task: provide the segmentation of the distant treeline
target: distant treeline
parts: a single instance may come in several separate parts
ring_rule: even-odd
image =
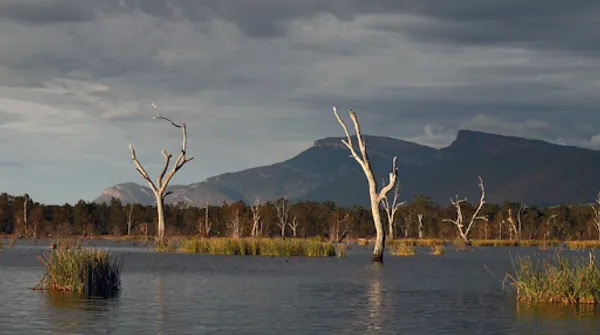
[[[341,241],[345,238],[371,237],[375,234],[370,210],[359,206],[349,207],[338,207],[332,202],[307,202],[289,203],[282,199],[277,201],[249,204],[240,202],[198,207],[182,204],[166,205],[167,236],[189,235],[212,236],[250,236],[323,237]],[[27,196],[14,196],[0,194],[0,227],[3,234],[15,234],[20,237],[63,237],[71,235],[97,236],[102,235],[153,235],[156,228],[156,210],[154,206],[124,205],[114,198],[109,205],[80,201],[74,205],[45,205],[29,200]],[[487,217],[488,221],[477,220],[469,237],[477,239],[516,239],[520,233],[522,239],[554,239],[565,240],[598,239],[595,211],[591,205],[567,205],[551,207],[539,207],[507,202],[501,205],[485,204],[478,216]],[[394,233],[395,237],[454,239],[457,235],[455,224],[445,220],[456,220],[457,212],[453,206],[438,206],[426,197],[420,196],[398,208],[394,221]],[[462,212],[467,224],[475,209],[474,205],[464,202]],[[384,221],[387,216],[382,208]]]

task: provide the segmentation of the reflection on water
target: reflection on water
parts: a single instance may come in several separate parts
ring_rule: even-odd
[[[99,327],[97,320],[105,319],[109,312],[117,307],[118,303],[118,297],[107,299],[86,298],[76,294],[61,292],[44,291],[39,293],[45,296],[45,300],[47,301],[50,313],[48,318],[50,325],[50,330],[56,333],[66,334],[71,333],[85,334],[90,332],[90,327]]]
[[[114,297],[105,299],[103,298],[86,298],[77,294],[67,292],[37,291],[41,294],[45,296],[50,306],[62,309],[86,311],[103,312],[115,307],[118,302],[118,295]]]
[[[157,317],[157,334],[163,335],[165,334],[164,329],[165,328],[164,323],[165,305],[163,280],[161,276],[156,276],[156,295]]]
[[[521,302],[519,302],[515,304],[516,306],[516,311],[517,319],[522,322],[535,321],[542,319],[555,320],[571,320],[575,319],[583,321],[588,320],[595,323],[600,327],[600,307],[596,305],[592,304],[567,305],[551,304],[532,304]]]
[[[373,274],[369,284],[368,297],[368,311],[370,319],[367,325],[367,333],[370,334],[381,331],[383,327],[383,291],[381,279],[382,264],[378,263],[373,263]]]

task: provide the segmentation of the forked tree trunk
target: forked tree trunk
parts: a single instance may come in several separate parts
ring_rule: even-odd
[[[164,205],[164,201],[162,197],[157,197],[156,202],[157,210],[158,222],[157,233],[159,237],[159,238],[162,242],[164,240],[165,232],[165,222]]]
[[[158,238],[161,242],[164,242],[165,238],[164,198],[171,193],[166,191],[168,184],[178,170],[189,161],[193,160],[193,157],[187,157],[187,129],[185,123],[178,124],[167,118],[161,115],[157,111],[157,115],[153,118],[159,120],[165,120],[169,122],[174,126],[181,129],[182,135],[182,149],[171,171],[167,172],[172,155],[168,154],[166,150],[161,151],[165,160],[162,171],[157,179],[157,183],[155,184],[150,177],[137,158],[134,147],[130,143],[130,148],[132,159],[139,174],[146,180],[154,194],[156,199],[158,228],[157,230]]]
[[[376,182],[368,156],[364,139],[361,133],[359,122],[355,112],[350,109],[350,117],[354,126],[360,152],[360,157],[353,146],[351,136],[344,121],[339,116],[335,107],[333,107],[333,111],[338,121],[344,130],[346,138],[341,140],[344,145],[350,150],[352,156],[359,164],[362,168],[368,181],[371,209],[373,220],[377,235],[372,257],[372,262],[383,262],[383,255],[385,248],[385,241],[386,233],[381,218],[379,209],[379,205],[387,194],[395,185],[397,177],[397,157],[393,158],[392,170],[389,174],[389,181],[378,193]]]

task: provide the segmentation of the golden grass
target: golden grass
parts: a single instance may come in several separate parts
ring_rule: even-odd
[[[60,250],[54,250],[47,252],[43,256],[38,256],[46,271],[44,276],[36,288],[43,290],[73,292],[83,294],[89,297],[108,297],[113,295],[119,291],[120,287],[120,278],[121,262],[117,259],[111,259],[106,251],[91,249],[76,250],[74,249],[64,249]]]
[[[580,241],[569,241],[565,242],[566,245],[568,249],[574,250],[595,249],[600,249],[600,240],[582,240]]]
[[[218,255],[241,255],[264,256],[283,256],[326,257],[341,256],[345,255],[345,251],[338,251],[344,246],[337,246],[330,242],[323,242],[313,239],[306,239],[258,238],[241,238],[237,239],[231,238],[184,238],[173,240],[163,243],[156,243],[156,251],[169,251]]]
[[[519,246],[519,241],[517,240],[509,240],[489,239],[473,239],[470,241],[472,246],[481,247],[508,247]]]
[[[390,254],[396,256],[412,256],[416,255],[416,248],[413,244],[409,243],[405,243],[399,242],[401,243],[393,243],[389,245],[387,247]]]
[[[445,249],[444,245],[434,245],[432,246],[431,247],[431,252],[433,255],[437,255],[437,256],[445,254]]]
[[[528,256],[517,257],[513,264],[515,271],[514,275],[507,274],[505,281],[516,290],[517,300],[530,303],[580,304],[600,304],[600,270],[594,255],[590,252],[588,257],[581,257],[570,260],[563,258],[558,252],[546,260],[533,260]]]

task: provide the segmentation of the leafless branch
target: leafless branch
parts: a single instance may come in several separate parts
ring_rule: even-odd
[[[459,231],[459,233],[465,242],[468,242],[468,237],[469,233],[473,226],[476,220],[488,221],[488,218],[484,216],[479,216],[479,213],[485,203],[485,190],[482,178],[479,176],[479,186],[481,190],[481,196],[479,204],[471,218],[468,224],[466,229],[464,229],[464,219],[461,207],[461,203],[466,202],[466,198],[459,200],[457,196],[455,200],[450,199],[451,203],[455,208],[457,212],[457,216],[456,219],[444,219],[443,222],[451,222],[456,226]]]

